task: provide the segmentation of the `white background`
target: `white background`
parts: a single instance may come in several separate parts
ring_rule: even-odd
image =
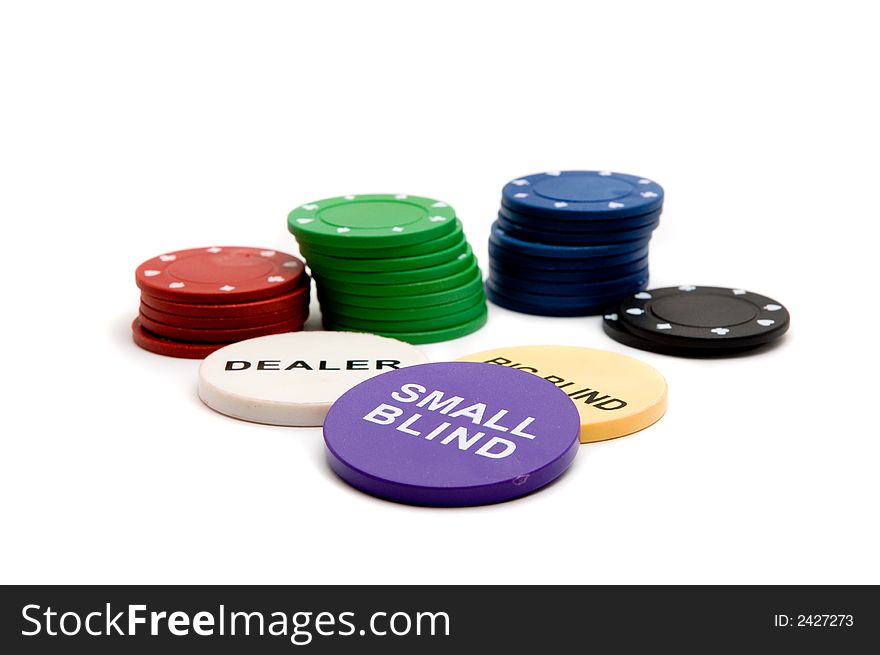
[[[725,6],[696,2],[372,2],[285,2],[17,3],[0,11],[0,214],[4,228],[1,288],[3,301],[2,564],[3,582],[198,583],[470,582],[879,583],[876,246],[880,187],[876,21],[861,2],[740,2]],[[792,329],[781,348],[736,360],[694,361],[633,351],[605,337],[598,318],[553,319],[518,315],[492,306],[489,325],[474,336],[426,348],[438,361],[496,346],[546,343],[591,346],[634,355],[659,368],[670,385],[670,408],[664,420],[634,437],[583,447],[574,466],[557,485],[525,499],[482,509],[422,509],[376,500],[345,486],[325,466],[320,431],[260,426],[228,419],[204,407],[195,395],[197,362],[153,356],[130,343],[129,325],[138,307],[133,271],[141,261],[167,250],[220,244],[296,250],[284,220],[291,207],[315,199],[349,193],[404,192],[443,198],[456,208],[484,264],[488,231],[504,184],[511,178],[548,169],[609,169],[651,177],[667,189],[664,217],[651,249],[652,285],[697,284],[742,287],[780,299],[792,312]]]

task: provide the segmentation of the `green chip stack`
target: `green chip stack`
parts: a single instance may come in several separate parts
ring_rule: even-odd
[[[340,331],[361,331],[394,338],[414,344],[432,343],[461,337],[476,331],[486,323],[487,311],[481,272],[453,209],[446,203],[428,198],[398,194],[374,194],[331,198],[303,205],[289,213],[288,224],[315,279],[325,329]]]

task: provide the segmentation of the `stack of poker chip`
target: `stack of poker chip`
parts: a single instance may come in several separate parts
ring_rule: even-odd
[[[289,213],[288,224],[315,279],[324,328],[328,330],[367,332],[415,344],[439,342],[464,336],[481,328],[487,321],[486,299],[478,264],[454,210],[445,202],[418,196],[375,194],[331,198],[302,205]]]
[[[136,269],[136,282],[141,291],[140,311],[131,328],[135,343],[146,350],[167,356],[200,359],[228,344],[255,337],[300,330],[308,316],[310,281],[302,261],[290,255],[273,250],[239,247],[209,247],[167,253],[146,261]]]
[[[553,171],[515,179],[503,187],[501,206],[489,240],[490,276],[487,285],[488,298],[498,305],[522,313],[556,316],[575,316],[599,314],[622,298],[646,288],[649,280],[648,259],[649,241],[659,222],[664,194],[660,186],[648,179],[603,171]]]

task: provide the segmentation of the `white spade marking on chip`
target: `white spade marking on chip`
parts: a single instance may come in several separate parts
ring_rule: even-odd
[[[733,289],[732,292],[735,295],[743,295],[747,293],[745,290],[741,289]]]
[[[680,291],[689,292],[696,290],[696,287],[692,285],[685,285],[677,287]]]
[[[402,200],[407,198],[408,197],[407,194],[395,194],[394,197],[395,199]]]
[[[158,258],[163,262],[168,262],[176,260],[176,255],[162,255]]]
[[[604,315],[605,319],[613,321],[617,321],[619,316],[615,313],[611,313],[613,314],[608,314]]]
[[[613,201],[612,201],[608,203],[608,207],[612,209],[616,209],[625,207],[625,205],[626,204]]]
[[[529,197],[529,194],[527,193],[518,193],[514,194],[514,196],[515,198],[522,199]]]
[[[610,171],[600,171],[598,174],[601,176],[611,176],[613,173]]]
[[[630,308],[626,310],[626,313],[637,316],[644,314],[645,312],[643,309],[639,308]]]
[[[265,250],[260,252],[260,255],[264,257],[271,257],[275,256],[276,252],[277,251],[269,250]]]
[[[353,200],[357,197],[354,195],[347,195],[343,197],[346,200]]]
[[[312,211],[318,208],[318,204],[306,204],[301,207],[301,209],[309,211]]]
[[[221,287],[218,289],[225,292],[233,291],[236,287],[232,285],[225,285]]]
[[[549,176],[560,176],[562,172],[558,171],[549,171],[545,173],[545,174]]]
[[[432,216],[428,218],[430,222],[442,222],[446,220],[447,220],[447,218],[442,216]]]
[[[769,319],[758,319],[757,322],[760,325],[764,327],[768,327],[774,324],[775,324],[775,320]]]
[[[404,228],[399,226],[396,226],[392,228],[392,232],[399,233],[404,231]]]
[[[350,232],[350,228],[344,227],[340,227],[336,229],[337,234],[338,233],[345,233]]]
[[[312,222],[316,219],[308,218],[300,218],[295,221],[299,224],[307,224]]]
[[[782,306],[781,306],[777,304],[768,304],[763,307],[764,310],[771,311],[777,311],[782,309]]]
[[[441,201],[439,201],[432,204],[432,207],[436,208],[441,207],[448,207],[448,203]]]
[[[557,201],[559,202],[554,202],[554,207],[559,208],[563,208],[568,206],[568,203],[567,203],[563,201]]]
[[[652,297],[651,293],[645,292],[640,292],[636,294],[635,293],[634,298],[644,300],[651,299]]]
[[[668,323],[660,323],[656,325],[656,329],[659,330],[668,330],[672,329],[672,325]]]
[[[173,282],[168,285],[170,289],[175,289],[184,288],[185,284],[182,282]]]
[[[146,277],[152,277],[160,274],[160,271],[149,269],[151,270],[147,270],[143,271],[143,275]]]
[[[456,258],[460,260],[465,258],[469,255],[466,253],[462,253]]]
[[[516,186],[524,186],[529,185],[529,181],[522,179],[516,179],[510,183]]]
[[[276,276],[270,276],[267,278],[267,282],[272,283],[277,283],[285,281],[285,279],[283,276],[279,276],[275,275]]]
[[[207,249],[207,252],[214,254],[221,252],[222,249],[219,247],[212,247]]]
[[[653,183],[649,180],[643,178],[639,180],[638,183],[644,185],[650,184]]]
[[[292,268],[298,268],[299,266],[299,262],[297,261],[287,261],[282,264],[283,267]]]
[[[714,328],[709,331],[711,332],[718,335],[723,336],[729,333],[731,331],[727,328],[720,327],[718,328]]]
[[[654,198],[658,197],[659,194],[655,193],[657,192],[650,191],[646,191],[648,192],[642,192],[641,191],[640,196],[644,198]]]

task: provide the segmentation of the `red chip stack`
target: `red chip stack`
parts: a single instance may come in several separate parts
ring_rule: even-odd
[[[210,247],[166,253],[145,262],[136,269],[136,282],[141,291],[140,311],[132,326],[133,339],[141,348],[161,355],[200,359],[228,344],[254,337],[301,330],[308,316],[310,281],[302,261],[291,255],[273,250],[241,247]]]

